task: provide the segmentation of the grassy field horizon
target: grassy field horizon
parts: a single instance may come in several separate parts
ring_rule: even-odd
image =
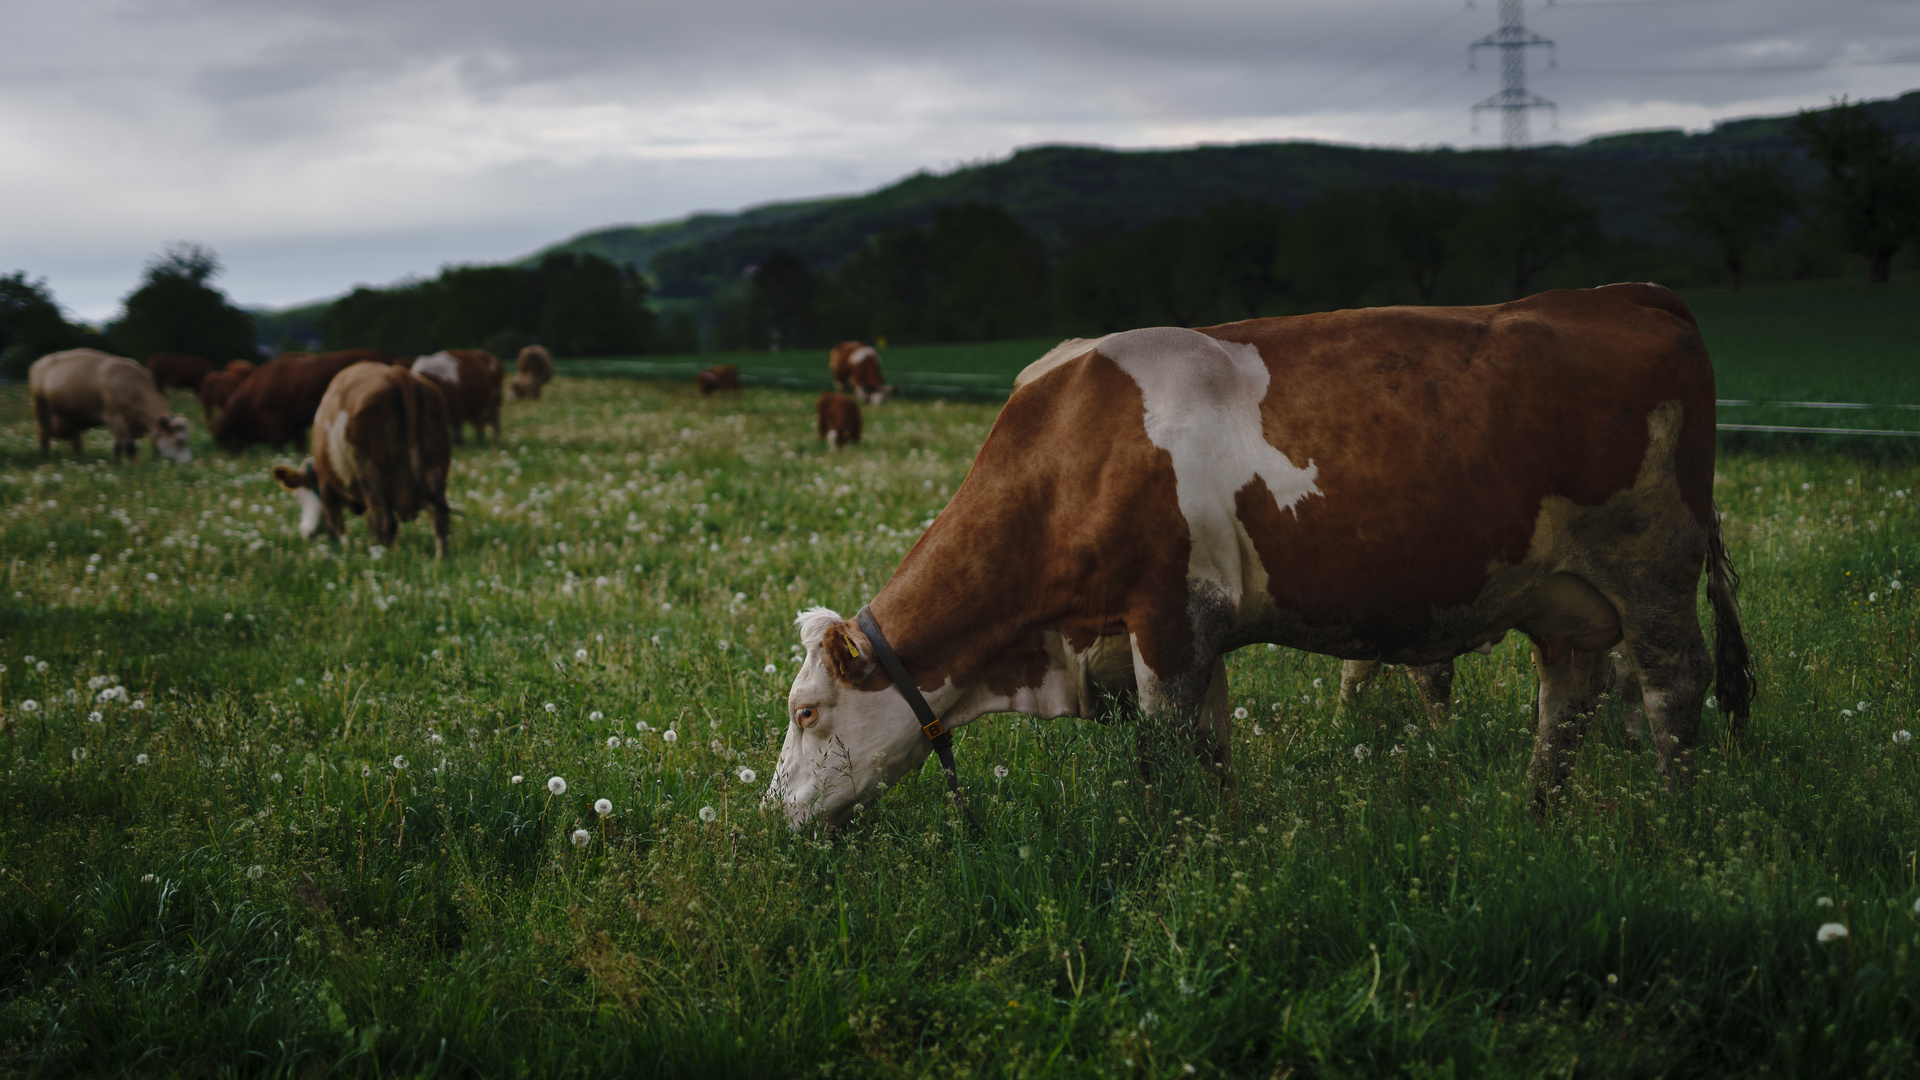
[[[1668,795],[1610,701],[1577,761],[1562,810],[1536,822],[1522,777],[1532,745],[1533,674],[1519,637],[1460,663],[1452,716],[1432,722],[1403,677],[1386,677],[1357,708],[1337,704],[1338,662],[1260,646],[1229,657],[1238,799],[1176,769],[1151,799],[1140,788],[1131,725],[987,716],[956,735],[961,775],[987,835],[971,838],[932,766],[906,779],[838,833],[794,832],[758,808],[784,728],[798,609],[818,603],[849,613],[873,595],[960,482],[998,409],[991,401],[905,400],[867,411],[864,443],[830,455],[813,436],[812,391],[760,388],[703,401],[686,382],[560,377],[540,402],[507,402],[504,441],[454,452],[452,555],[436,562],[424,521],[376,551],[356,518],[343,545],[299,539],[295,503],[266,477],[278,454],[219,455],[196,424],[191,465],[111,464],[96,433],[83,460],[37,452],[23,386],[0,386],[0,1070],[23,1076],[1078,1076],[1437,1077],[1910,1076],[1920,1065],[1920,746],[1914,746],[1920,462],[1854,441],[1725,441],[1715,483],[1761,685],[1750,728],[1737,736],[1709,711],[1694,784]],[[1693,298],[1729,385],[1826,396],[1903,393],[1917,356],[1904,311],[1839,292],[1791,313],[1748,298]],[[1852,350],[1820,327],[1874,318]]]

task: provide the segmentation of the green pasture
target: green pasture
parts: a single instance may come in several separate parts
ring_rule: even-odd
[[[794,833],[758,808],[783,732],[797,608],[819,602],[849,613],[874,593],[959,482],[996,412],[992,402],[910,399],[867,411],[866,442],[831,455],[812,437],[811,392],[763,387],[703,402],[685,382],[561,377],[540,402],[508,402],[505,443],[456,450],[452,557],[436,563],[423,521],[377,552],[357,519],[344,547],[298,539],[294,503],[267,480],[268,452],[225,458],[198,436],[191,466],[111,465],[99,434],[82,462],[36,452],[23,386],[0,386],[0,1059],[9,1075],[418,1076],[1911,1076],[1920,1066],[1920,747],[1900,735],[1914,725],[1919,473],[1911,454],[1840,441],[1742,440],[1721,454],[1717,487],[1761,683],[1751,728],[1736,737],[1710,712],[1694,784],[1668,795],[1610,707],[1579,759],[1564,810],[1536,822],[1521,777],[1532,743],[1530,662],[1515,640],[1460,663],[1453,717],[1433,725],[1398,676],[1343,712],[1334,660],[1257,647],[1230,657],[1239,789],[1230,797],[1179,771],[1143,792],[1131,726],[988,716],[956,736],[963,779],[988,836],[971,838],[930,765],[835,834]],[[1771,332],[1721,334],[1723,381],[1830,399],[1912,400],[1913,345],[1830,352],[1796,385],[1791,318]],[[1710,335],[1731,315],[1699,300]]]

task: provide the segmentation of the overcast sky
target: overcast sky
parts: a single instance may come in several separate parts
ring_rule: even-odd
[[[1469,106],[1499,90],[1499,60],[1486,52],[1469,71],[1467,44],[1497,27],[1498,0],[1031,0],[716,0],[676,4],[605,0],[0,0],[0,271],[45,276],[67,309],[91,320],[110,317],[150,256],[172,239],[211,244],[228,267],[223,284],[241,303],[279,305],[437,271],[443,263],[505,260],[590,228],[881,186],[917,169],[943,170],[1046,141],[1141,147],[1298,138],[1404,147],[1497,144],[1497,114],[1473,126]],[[1564,140],[1645,127],[1705,128],[1718,120],[1897,94],[1920,85],[1920,5],[1911,0],[1572,0],[1551,6],[1528,0],[1528,26],[1557,42],[1557,68],[1540,49],[1530,63],[1530,88],[1559,106],[1534,118],[1535,140]]]

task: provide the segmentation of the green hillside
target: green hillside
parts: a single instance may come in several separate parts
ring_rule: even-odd
[[[617,227],[583,234],[547,250],[591,252],[638,265],[656,281],[660,297],[707,296],[776,247],[789,247],[815,266],[836,264],[881,230],[925,225],[937,207],[972,201],[1000,206],[1042,237],[1055,241],[1076,229],[1112,225],[1133,226],[1232,199],[1296,207],[1323,189],[1338,186],[1361,187],[1397,182],[1434,184],[1484,196],[1508,170],[1524,163],[1564,173],[1571,190],[1599,210],[1601,230],[1616,236],[1659,243],[1673,240],[1661,218],[1669,166],[1714,155],[1747,152],[1786,156],[1790,172],[1810,187],[1817,176],[1788,139],[1789,116],[1728,121],[1700,135],[1671,130],[1626,133],[1518,153],[1501,150],[1393,150],[1299,142],[1209,146],[1179,150],[1120,151],[1088,147],[1044,146],[1021,150],[1005,160],[937,175],[921,172],[867,195],[765,206],[734,215],[707,214],[657,225]],[[1869,105],[1881,123],[1909,138],[1920,135],[1920,91]]]

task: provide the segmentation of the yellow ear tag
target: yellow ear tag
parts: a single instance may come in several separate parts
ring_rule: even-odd
[[[861,655],[856,645],[850,639],[844,639],[850,654],[857,659]]]

